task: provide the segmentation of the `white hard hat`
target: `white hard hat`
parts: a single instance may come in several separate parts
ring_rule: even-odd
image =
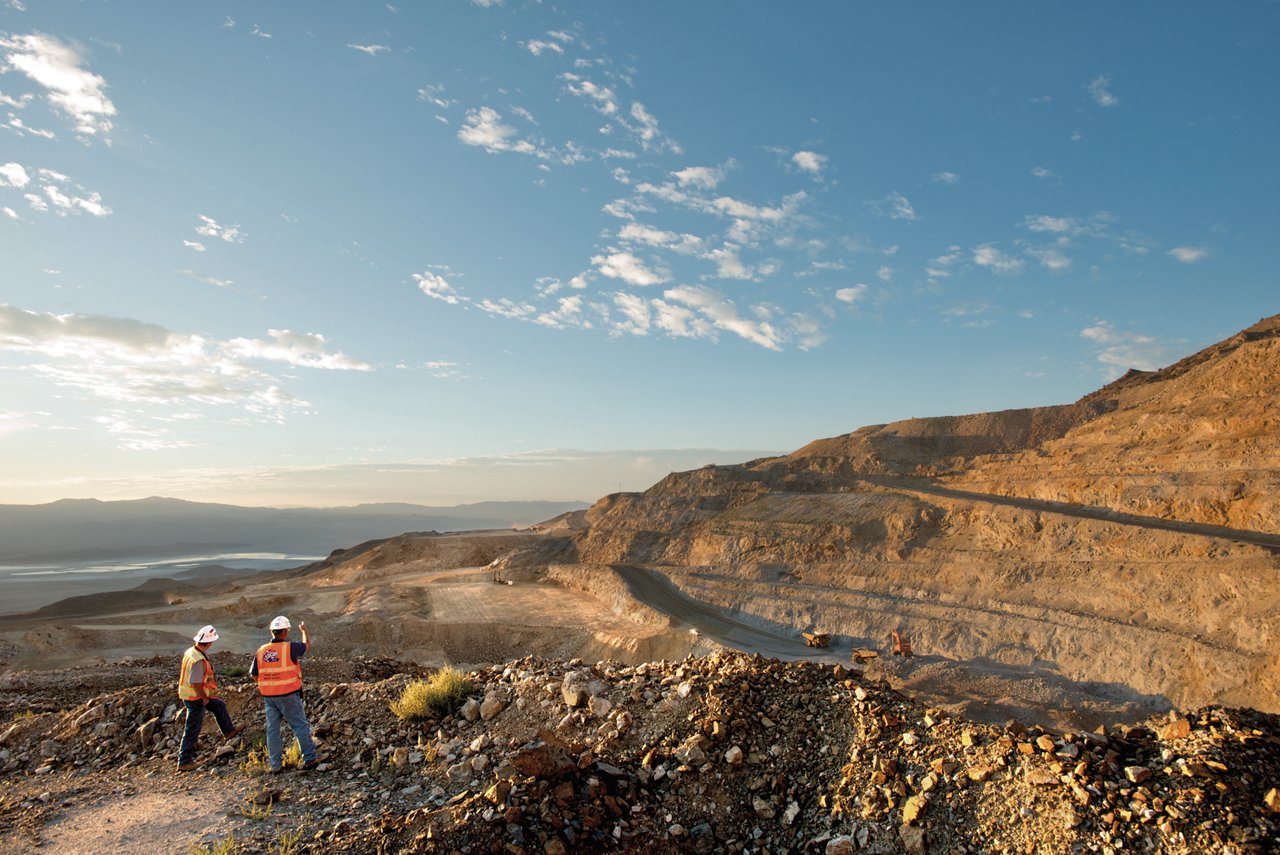
[[[214,626],[210,625],[206,625],[199,630],[192,639],[198,644],[215,642],[219,637]]]
[[[275,618],[271,621],[270,628],[273,631],[292,628],[289,620],[286,616],[280,615]]]

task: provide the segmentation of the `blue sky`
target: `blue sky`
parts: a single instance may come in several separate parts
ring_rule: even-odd
[[[668,471],[791,450],[815,438],[901,418],[1070,402],[1131,367],[1156,368],[1276,312],[1280,9],[1275,3],[930,4],[661,2],[197,3],[0,1],[0,503],[161,495],[247,504],[332,505],[382,500],[439,503],[511,498],[582,499],[647,486]]]

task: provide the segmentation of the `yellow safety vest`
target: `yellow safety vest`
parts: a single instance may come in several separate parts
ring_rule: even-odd
[[[201,685],[204,691],[204,697],[211,698],[216,698],[218,694],[213,663],[206,654],[194,646],[186,651],[182,660],[178,685],[178,694],[181,700],[198,700],[201,696],[190,683],[191,672],[195,663],[202,661],[205,663],[204,676]]]

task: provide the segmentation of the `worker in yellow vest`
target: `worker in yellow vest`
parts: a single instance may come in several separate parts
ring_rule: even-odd
[[[313,770],[318,764],[316,748],[306,716],[301,695],[302,685],[301,660],[310,647],[309,637],[304,621],[299,624],[301,641],[289,641],[288,637],[291,625],[287,617],[282,615],[271,620],[272,641],[259,647],[249,672],[256,678],[265,707],[268,768],[271,773],[281,772],[283,749],[280,727],[282,719],[288,724],[302,750],[303,770]]]
[[[232,740],[244,730],[244,724],[234,727],[225,702],[218,697],[214,665],[206,653],[219,636],[213,625],[205,625],[193,637],[194,645],[183,655],[178,683],[178,694],[186,709],[186,722],[180,750],[178,770],[183,772],[192,771],[200,765],[195,761],[196,742],[203,725],[206,709],[213,714],[226,741]]]

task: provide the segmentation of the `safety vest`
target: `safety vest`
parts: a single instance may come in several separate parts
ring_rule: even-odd
[[[302,676],[300,663],[294,661],[291,654],[291,642],[286,640],[262,645],[256,653],[257,679],[260,692],[263,696],[279,696],[288,694],[302,689]]]
[[[211,698],[216,698],[218,694],[213,663],[203,652],[193,646],[185,652],[182,660],[178,685],[178,694],[181,700],[198,700],[201,696],[190,683],[190,678],[193,667],[196,663],[201,661],[205,662],[204,675],[201,685],[204,691],[204,697]]]

